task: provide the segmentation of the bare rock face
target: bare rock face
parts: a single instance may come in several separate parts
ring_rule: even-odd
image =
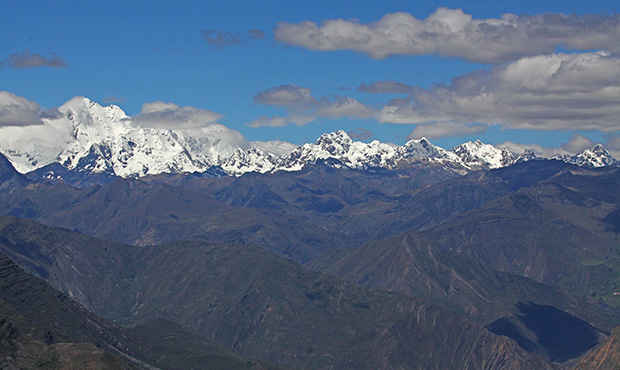
[[[615,370],[619,368],[620,364],[620,327],[616,327],[611,334],[607,341],[606,341],[583,357],[573,369],[574,370]]]

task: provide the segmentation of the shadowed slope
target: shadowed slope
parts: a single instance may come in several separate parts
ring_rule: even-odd
[[[97,312],[124,323],[136,323],[161,317],[172,319],[218,341],[225,346],[243,355],[291,365],[334,369],[391,367],[408,369],[429,368],[490,369],[512,369],[551,368],[545,361],[522,350],[512,341],[494,335],[477,325],[416,299],[402,295],[371,290],[327,276],[305,270],[295,263],[284,260],[255,247],[197,242],[182,242],[163,246],[131,248],[108,244],[107,249],[129,248],[122,252],[131,262],[128,270],[133,272],[107,287],[102,276],[87,263],[75,261],[72,266],[76,271],[72,285],[80,283],[89,302]],[[52,262],[41,266],[53,277],[60,261],[80,255],[87,259],[90,253],[64,249],[64,245],[77,245],[66,231],[59,231],[59,238],[53,239],[54,229],[39,225],[40,231],[29,221],[3,218],[3,231],[22,228],[24,223],[29,224],[28,249],[37,249]],[[3,248],[20,245],[19,232],[0,242]],[[112,276],[123,276],[122,272],[105,271]]]

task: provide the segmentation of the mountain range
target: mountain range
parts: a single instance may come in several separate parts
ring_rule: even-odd
[[[115,177],[137,177],[167,173],[200,173],[207,176],[238,175],[250,172],[269,173],[280,171],[298,171],[306,165],[323,161],[337,168],[360,169],[392,169],[423,164],[443,167],[460,175],[472,170],[499,168],[523,161],[538,159],[531,150],[517,156],[504,147],[500,149],[478,141],[465,143],[448,150],[435,146],[424,138],[410,140],[402,146],[375,141],[367,143],[352,140],[343,130],[324,134],[314,143],[308,143],[296,148],[290,143],[278,142],[246,142],[239,133],[218,124],[210,124],[201,128],[167,129],[156,127],[142,127],[140,119],[131,119],[117,105],[103,106],[84,97],[76,97],[58,108],[59,116],[44,119],[44,127],[60,138],[51,143],[40,140],[25,139],[17,136],[0,140],[0,150],[20,173],[32,172],[32,176],[51,179],[63,179],[69,183],[85,185],[110,181]],[[554,158],[567,162],[590,167],[615,166],[619,163],[598,143],[592,148],[575,155],[562,155]]]
[[[141,127],[116,106],[103,107],[84,98],[76,98],[59,108],[60,115],[44,123],[72,137],[53,148],[21,137],[1,138],[0,171],[0,366],[10,368],[96,363],[105,368],[203,368],[276,369],[280,368],[493,369],[555,369],[611,367],[618,356],[617,338],[620,321],[620,170],[616,162],[600,144],[577,155],[546,159],[529,152],[519,156],[476,141],[445,150],[424,139],[411,140],[402,146],[354,141],[343,131],[325,134],[315,142],[295,148],[279,142],[248,143],[217,123],[202,133],[190,128],[175,130]]]

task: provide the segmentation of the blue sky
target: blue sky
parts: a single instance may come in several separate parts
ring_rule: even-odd
[[[410,137],[425,136],[445,148],[476,138],[492,144],[513,143],[518,147],[527,144],[575,150],[599,141],[619,151],[620,112],[619,49],[620,25],[618,3],[610,1],[426,1],[270,1],[248,0],[216,1],[3,1],[0,19],[0,89],[37,103],[41,110],[56,107],[75,96],[84,95],[101,104],[117,104],[132,116],[139,114],[144,103],[160,101],[212,111],[222,115],[218,122],[241,132],[248,140],[281,140],[300,144],[313,141],[322,133],[343,129],[366,141],[375,139],[402,144]],[[449,38],[466,31],[450,31],[426,18],[434,14],[440,23],[454,19],[485,23],[475,35],[456,42]],[[515,34],[507,28],[487,32],[488,26],[508,12],[514,15]],[[415,25],[420,33],[409,41],[400,25]],[[440,34],[436,38],[424,36],[430,33]],[[314,32],[304,25],[315,24]],[[490,38],[477,41],[479,35]]]

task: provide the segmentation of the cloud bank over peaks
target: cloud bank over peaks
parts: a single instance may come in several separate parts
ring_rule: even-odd
[[[620,55],[620,14],[569,14],[549,13],[534,15],[523,15],[505,14],[500,18],[476,19],[460,10],[441,7],[425,19],[418,19],[410,13],[400,12],[387,14],[377,21],[365,24],[355,20],[334,19],[323,21],[320,26],[311,20],[297,23],[280,22],[274,30],[276,40],[286,44],[320,51],[351,50],[368,54],[371,58],[382,59],[392,55],[437,55],[443,57],[453,57],[484,64],[497,64],[520,58],[554,52],[559,46],[571,50],[606,50]]]
[[[542,131],[557,130],[598,130],[606,132],[620,131],[620,59],[607,52],[590,52],[586,53],[562,53],[523,58],[514,62],[468,73],[453,79],[450,84],[438,84],[429,89],[416,88],[410,96],[404,99],[395,99],[386,104],[377,115],[379,122],[393,123],[426,124],[444,122],[472,123],[502,126],[511,129],[529,129]]]
[[[42,125],[43,123],[42,119],[49,118],[57,118],[60,114],[56,108],[42,110],[38,103],[29,100],[6,91],[0,91],[0,127],[11,126],[21,126]]]

